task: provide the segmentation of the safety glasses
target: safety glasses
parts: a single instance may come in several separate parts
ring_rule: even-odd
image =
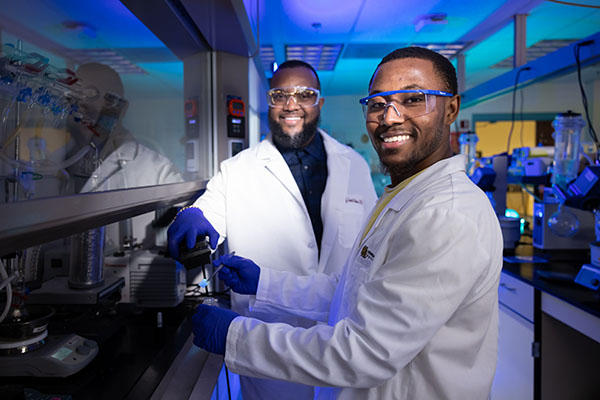
[[[317,105],[320,97],[320,90],[310,87],[296,86],[294,87],[271,88],[267,93],[268,103],[270,107],[280,107],[286,105],[291,97],[293,98],[297,105],[305,107],[311,107]]]
[[[362,106],[364,115],[367,120],[375,120],[380,121],[381,117],[385,118],[389,108],[393,108],[397,115],[406,119],[415,118],[430,113],[435,109],[437,96],[450,97],[454,95],[447,92],[435,90],[397,90],[377,93],[358,100]]]

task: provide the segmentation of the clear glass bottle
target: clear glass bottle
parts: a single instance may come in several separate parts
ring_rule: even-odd
[[[586,124],[580,114],[570,111],[557,115],[552,124],[555,131],[554,134],[555,145],[554,156],[552,181],[553,185],[558,185],[561,189],[566,190],[568,183],[576,178],[579,170],[580,145],[581,131]]]

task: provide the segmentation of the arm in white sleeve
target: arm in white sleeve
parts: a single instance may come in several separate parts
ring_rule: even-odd
[[[227,176],[227,167],[222,163],[220,170],[216,175],[211,178],[207,184],[205,192],[194,202],[193,206],[200,208],[206,218],[219,234],[219,245],[224,241],[227,235],[226,227],[227,225],[226,200]]]
[[[419,354],[457,310],[491,262],[488,250],[483,247],[477,236],[481,230],[469,219],[446,210],[430,210],[420,212],[395,227],[395,231],[379,250],[387,252],[382,262],[367,269],[368,276],[358,290],[356,306],[348,316],[333,325],[317,325],[307,329],[295,328],[285,324],[269,324],[250,318],[236,318],[228,329],[225,364],[235,373],[257,377],[292,381],[314,386],[327,386],[365,388],[375,387],[389,380]],[[493,313],[487,312],[472,318],[490,319]],[[493,290],[493,283],[487,283],[482,292]],[[432,237],[432,232],[439,236],[434,240],[425,240]],[[476,345],[466,352],[478,352]]]
[[[250,302],[251,311],[270,312],[283,312],[309,319],[326,322],[329,314],[330,304],[338,282],[338,278],[323,274],[318,274],[307,276],[299,276],[287,271],[278,271],[262,267],[256,295]]]

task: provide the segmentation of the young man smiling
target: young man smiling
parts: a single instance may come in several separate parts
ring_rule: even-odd
[[[395,50],[383,59],[376,70],[369,88],[370,95],[359,101],[364,105],[367,129],[383,165],[391,174],[392,184],[381,198],[353,247],[339,281],[320,276],[297,277],[257,265],[251,260],[237,256],[224,256],[218,261],[228,266],[219,273],[232,290],[254,295],[253,306],[256,310],[277,305],[284,310],[328,322],[307,328],[267,323],[215,307],[199,306],[193,318],[195,344],[209,351],[225,355],[226,366],[234,372],[258,377],[282,379],[320,387],[315,397],[326,399],[480,399],[488,399],[496,364],[498,321],[497,291],[502,264],[503,241],[497,217],[487,197],[465,174],[465,156],[452,156],[449,143],[450,126],[457,117],[460,104],[454,68],[446,58],[428,49],[412,47]],[[277,287],[282,281],[289,290],[282,293]]]
[[[364,220],[375,203],[376,197],[367,163],[352,149],[339,143],[317,127],[324,100],[320,95],[320,83],[314,68],[301,61],[289,61],[282,64],[274,74],[268,94],[270,135],[260,143],[223,162],[217,175],[211,179],[205,192],[195,203],[177,216],[168,231],[169,252],[177,258],[179,253],[179,244],[183,242],[192,247],[198,238],[210,237],[212,249],[226,237],[230,250],[251,258],[268,268],[297,275],[311,275],[317,273],[334,276],[338,275]],[[243,399],[313,399],[313,388],[309,386],[240,376]],[[273,322],[281,322],[294,326],[308,327],[314,325],[314,321],[273,309],[251,312],[250,296],[233,293],[231,308],[240,314]],[[278,289],[284,293],[288,289],[282,284]]]

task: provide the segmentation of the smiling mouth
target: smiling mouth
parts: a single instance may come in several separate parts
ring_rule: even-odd
[[[404,142],[410,139],[410,135],[406,134],[399,134],[401,135],[388,136],[384,137],[382,136],[380,137],[383,142],[386,143]]]

